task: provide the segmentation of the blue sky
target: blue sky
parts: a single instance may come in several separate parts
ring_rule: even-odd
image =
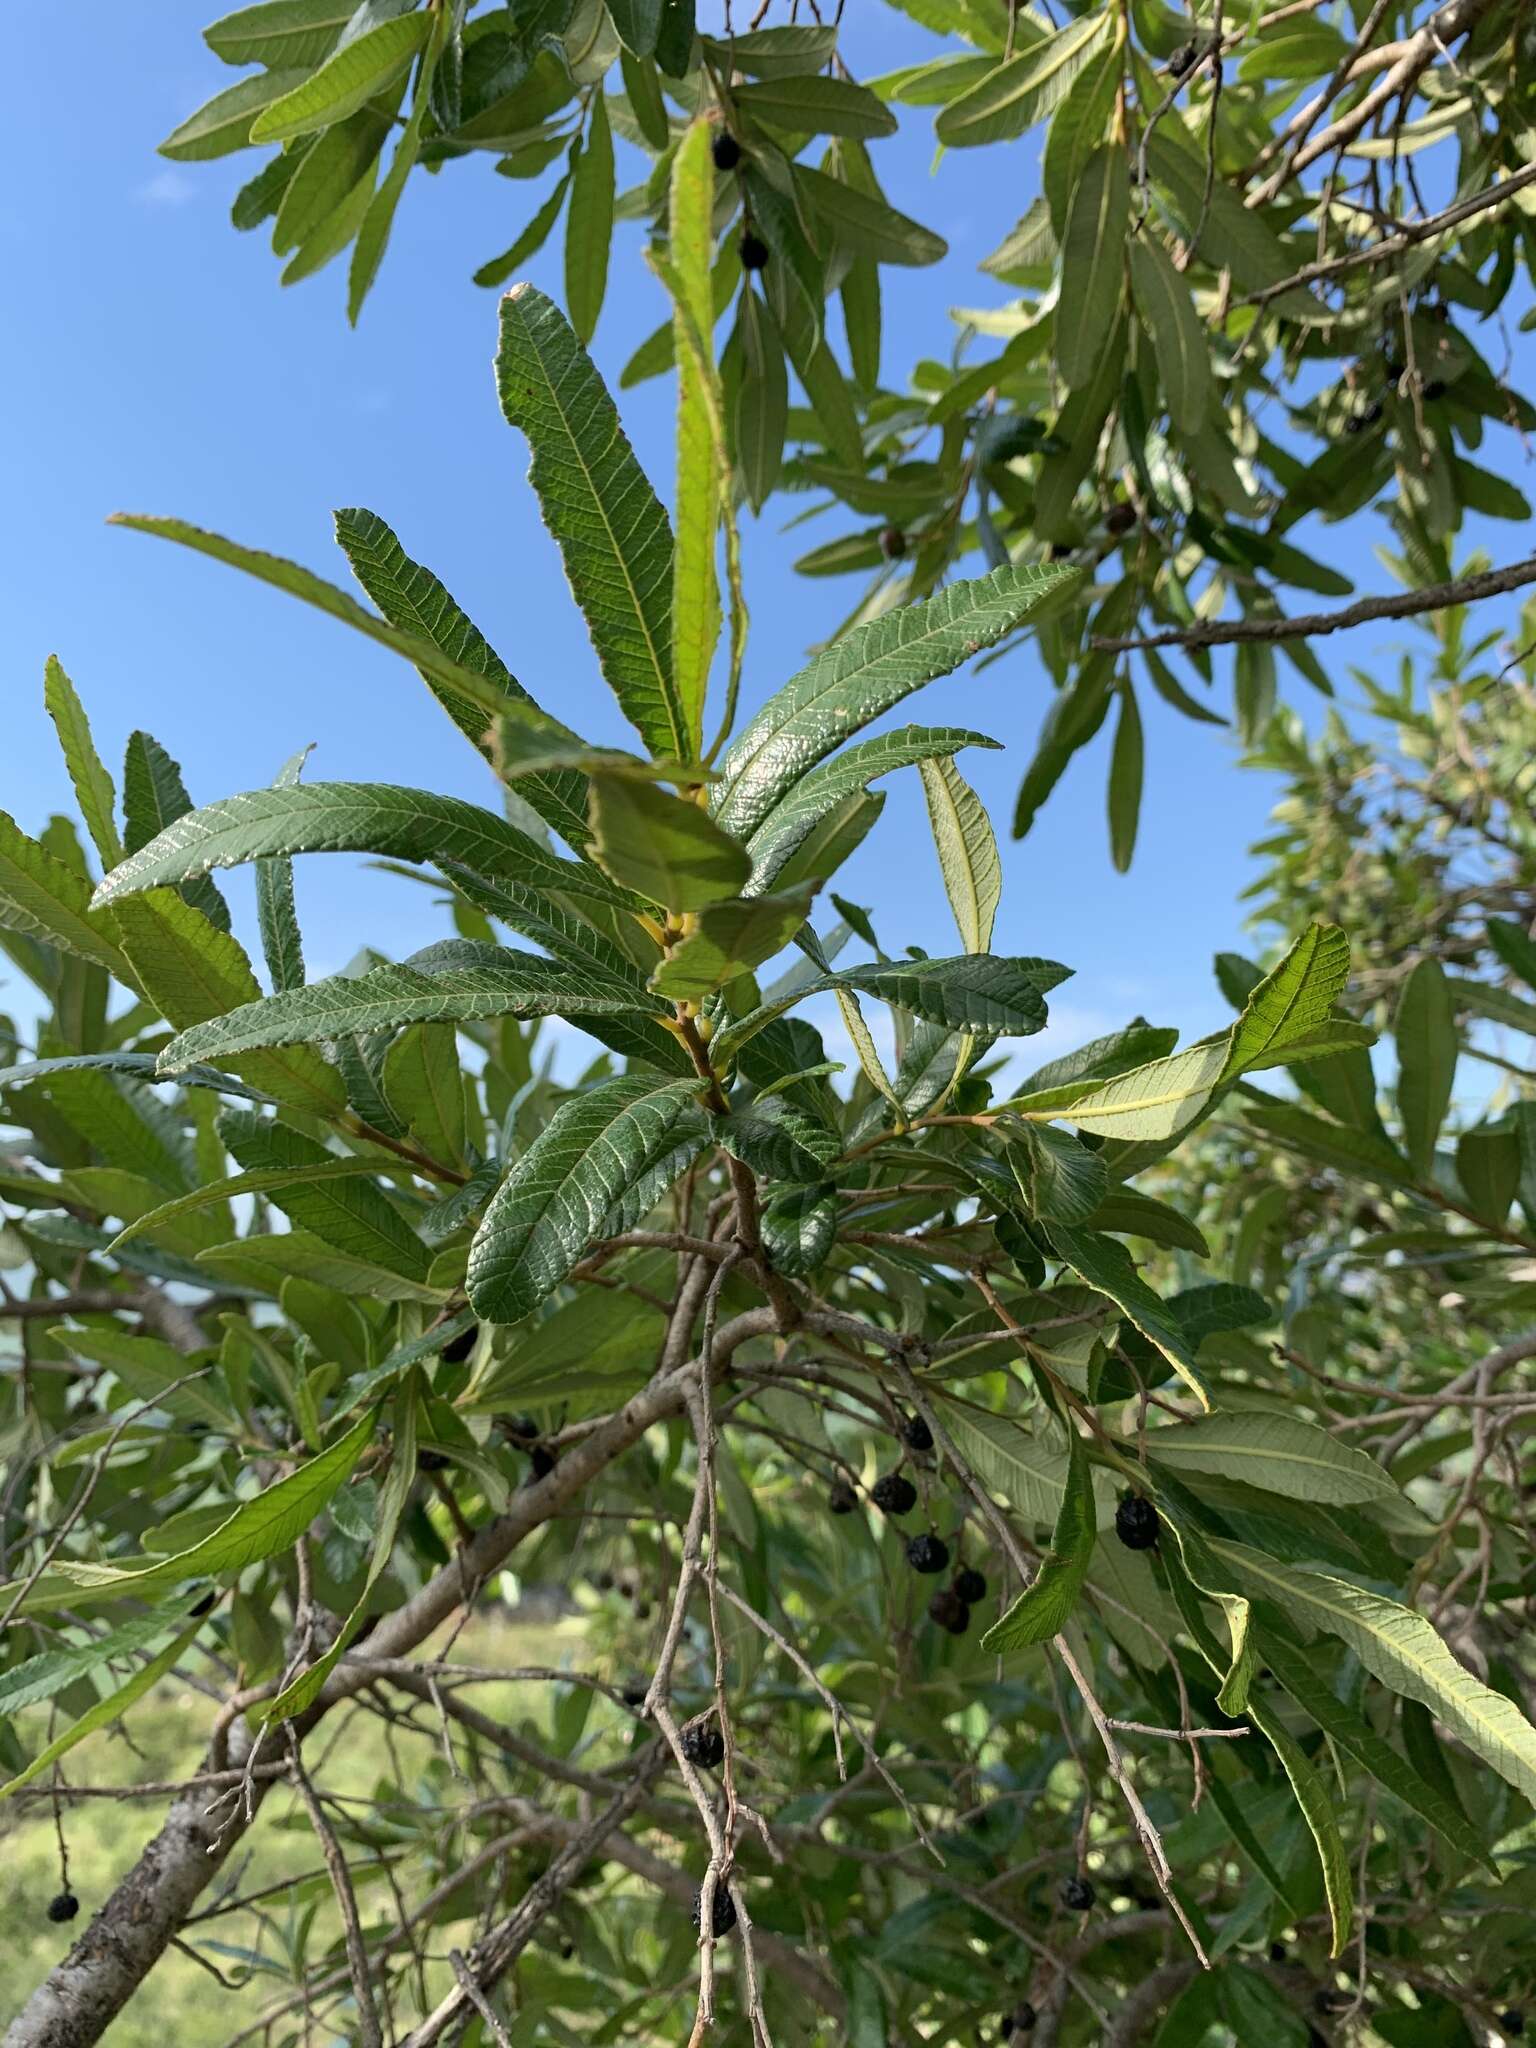
[[[56,650],[77,683],[111,763],[133,725],[145,724],[182,763],[196,801],[265,783],[296,748],[314,741],[310,777],[396,780],[496,802],[490,778],[406,666],[297,604],[214,564],[101,523],[116,508],[175,513],[348,580],[328,527],[331,506],[370,505],[437,571],[542,703],[594,739],[626,740],[525,481],[526,450],[499,418],[491,375],[496,299],[468,282],[475,266],[511,242],[543,190],[494,176],[489,157],[410,180],[384,269],[356,333],[344,321],[344,262],[285,292],[265,237],[232,232],[227,206],[260,154],[178,167],[154,155],[156,140],[235,74],[208,53],[197,32],[217,9],[200,0],[107,5],[17,10],[8,37],[12,75],[52,84],[14,97],[11,177],[0,200],[0,240],[13,310],[0,341],[10,411],[3,617],[7,744],[0,758],[0,802],[33,831],[71,798],[40,698],[44,655]],[[1148,792],[1133,873],[1115,876],[1106,853],[1103,745],[1079,760],[1024,843],[1003,842],[1005,889],[996,947],[1057,957],[1078,969],[1055,1002],[1050,1053],[1140,1011],[1195,1035],[1226,1020],[1209,971],[1213,951],[1242,942],[1238,896],[1275,790],[1259,775],[1235,772],[1233,741],[1147,700]],[[891,198],[949,237],[950,258],[932,272],[886,271],[886,377],[952,346],[951,305],[1000,304],[1008,294],[975,268],[1029,202],[1038,140],[934,162],[929,119],[921,110],[878,158]],[[748,709],[774,689],[853,601],[856,582],[804,582],[788,565],[833,523],[783,534],[773,506],[744,542],[753,631],[746,683]],[[338,968],[364,942],[398,955],[442,933],[427,893],[334,855],[302,862],[298,888],[312,975]],[[914,774],[893,784],[883,821],[844,875],[843,892],[876,908],[888,943],[956,949]],[[1050,692],[1029,652],[930,689],[915,715],[989,730],[1009,751],[966,756],[961,764],[1004,824]],[[633,228],[622,229],[594,354],[609,381],[664,310]],[[933,45],[873,0],[857,0],[846,43],[856,75],[893,67]],[[665,497],[671,478],[670,385],[658,380],[620,398],[633,438]],[[1365,530],[1327,550],[1367,588],[1386,586]],[[1349,660],[1394,659],[1407,628],[1349,636]],[[533,280],[559,293],[559,241],[529,268]],[[250,930],[247,879],[231,881],[238,919]],[[1341,676],[1340,641],[1321,646]]]

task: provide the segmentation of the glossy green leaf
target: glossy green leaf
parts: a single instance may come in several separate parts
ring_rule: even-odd
[[[624,710],[654,755],[689,757],[689,724],[671,673],[672,537],[665,512],[633,455],[607,391],[569,324],[553,303],[530,286],[518,285],[502,301],[497,377],[503,412],[529,439],[532,452],[530,475],[593,637],[600,667]]]
[[[650,901],[678,913],[692,911],[740,895],[752,867],[748,851],[719,827],[697,803],[664,791],[648,781],[623,775],[603,774],[593,776],[590,812],[594,855],[611,877]]]
[[[977,651],[998,641],[1072,586],[1082,572],[1059,564],[1003,567],[982,578],[950,584],[932,598],[900,608],[855,629],[818,656],[771,697],[722,762],[723,782],[714,794],[714,813],[731,832],[751,832],[816,763],[855,733],[924,684],[950,672]]]
[[[1093,1553],[1097,1520],[1090,1467],[1082,1441],[1073,1426],[1068,1434],[1065,1482],[1049,1549],[1043,1554],[1033,1579],[1001,1619],[991,1626],[981,1640],[982,1649],[1001,1654],[1045,1641],[1058,1634],[1077,1604]]]
[[[471,1304],[484,1320],[499,1323],[519,1322],[559,1285],[589,1248],[602,1237],[634,1226],[708,1140],[707,1126],[697,1104],[698,1083],[630,1077],[600,1085],[565,1102],[514,1165],[489,1205],[471,1250],[468,1283]]]
[[[433,29],[430,13],[415,11],[382,21],[347,43],[302,82],[259,112],[250,127],[250,141],[285,141],[340,122],[397,81],[424,47]]]
[[[1116,143],[1096,150],[1088,158],[1069,205],[1061,249],[1061,278],[1055,318],[1055,355],[1068,387],[1081,388],[1089,384],[1116,327],[1125,280],[1125,247],[1130,215],[1129,179],[1124,148]]]
[[[925,797],[946,891],[963,946],[972,953],[988,951],[1001,894],[1001,871],[995,836],[983,804],[946,755],[923,758],[920,767]]]
[[[1394,1026],[1398,1063],[1397,1102],[1407,1156],[1418,1176],[1427,1179],[1432,1169],[1438,1136],[1452,1098],[1459,1048],[1452,995],[1439,962],[1428,955],[1417,962],[1403,987]]]

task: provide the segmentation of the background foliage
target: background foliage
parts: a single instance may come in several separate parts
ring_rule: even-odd
[[[840,74],[825,23],[695,40],[681,7],[441,11],[277,0],[208,32],[218,54],[261,65],[169,148],[281,141],[243,208],[312,209],[297,275],[351,243],[355,312],[408,172],[488,141],[518,172],[567,162],[568,315],[525,286],[502,302],[496,382],[608,680],[646,753],[594,747],[534,704],[441,585],[369,510],[336,515],[366,606],[305,570],[169,518],[128,521],[270,582],[407,657],[500,782],[499,809],[386,785],[279,780],[196,810],[166,749],[138,732],[115,779],[57,662],[45,685],[85,825],[0,826],[0,943],[33,989],[2,1072],[8,1401],[3,1791],[55,1827],[58,1893],[19,1904],[64,1949],[71,1905],[99,1916],[14,2020],[13,2047],[142,2026],[160,1953],[209,1966],[197,2039],[670,2039],[712,2008],[722,2038],[902,2040],[1489,2042],[1522,2031],[1535,1761],[1527,1482],[1536,1216],[1528,643],[1513,661],[1465,600],[1523,579],[1450,557],[1469,464],[1437,441],[1417,325],[1443,303],[1494,313],[1525,252],[1520,22],[1494,7],[1330,27],[1289,11],[1163,52],[1172,19],[963,15],[973,48],[872,92]],[[994,743],[969,727],[874,726],[932,678],[1031,635],[1062,686],[1017,824],[1117,698],[1110,833],[1130,860],[1140,785],[1138,678],[1208,715],[1150,649],[1132,673],[1086,642],[1166,624],[1201,679],[1215,622],[1236,604],[1240,726],[1287,789],[1254,886],[1266,960],[1218,958],[1233,1025],[1189,1047],[1146,1019],[1031,1073],[1027,1047],[1066,968],[992,950],[1003,864],[956,756]],[[877,264],[929,250],[868,183],[889,104],[932,98],[947,146],[1008,141],[1046,117],[1045,200],[1004,265],[1025,290],[1003,357],[877,389]],[[1320,377],[1388,308],[1407,359],[1338,473],[1385,507],[1427,655],[1312,732],[1273,701],[1275,647],[1325,682],[1299,634],[1266,639],[1277,584],[1331,574],[1284,539],[1312,484],[1253,421],[1283,393],[1287,433],[1335,437]],[[835,641],[736,730],[746,623],[737,516],[779,486],[812,487],[876,518],[877,585]],[[587,357],[613,218],[639,214],[675,311],[642,365],[679,373],[677,484],[669,519]],[[296,854],[363,849],[439,895],[443,942],[309,982],[291,886]],[[961,951],[929,960],[833,886],[897,769],[917,768]],[[1421,144],[1460,152],[1454,203],[1502,172],[1494,201],[1391,249]],[[256,872],[260,980],[213,878],[248,863]],[[212,1736],[197,1766],[151,1717],[173,1677]],[[646,136],[658,161],[640,199],[613,201],[611,139]],[[859,1056],[847,1074],[794,1005],[830,993]],[[562,1586],[576,1611],[533,1635],[499,1601]],[[131,1788],[165,1817],[136,1864],[117,1797]],[[555,1028],[589,1034],[591,1067],[557,1084],[547,1052]],[[148,1725],[155,1751],[127,1770],[99,1731]],[[1283,127],[1306,82],[1326,80],[1311,142]],[[106,1803],[114,1890],[80,1838]],[[824,319],[841,294],[847,370]]]

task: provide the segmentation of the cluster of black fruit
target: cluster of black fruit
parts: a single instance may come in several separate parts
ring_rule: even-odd
[[[978,1570],[964,1566],[958,1567],[949,1586],[934,1593],[927,1611],[933,1622],[955,1636],[965,1633],[969,1625],[971,1608],[986,1596],[986,1580]],[[870,1490],[871,1502],[889,1517],[904,1517],[918,1502],[917,1488],[904,1473],[898,1470],[881,1475]],[[933,1577],[948,1569],[951,1551],[942,1538],[930,1531],[911,1536],[905,1543],[906,1560],[915,1573]],[[933,1438],[928,1423],[919,1415],[910,1416],[900,1427],[901,1439],[909,1450],[921,1454],[933,1449]],[[828,1511],[840,1515],[852,1512],[858,1506],[858,1495],[847,1477],[838,1477],[828,1494]]]
[[[636,1620],[645,1621],[650,1617],[651,1607],[632,1579],[626,1578],[616,1580],[612,1572],[605,1569],[592,1574],[590,1582],[596,1592],[603,1594],[616,1590],[622,1599],[634,1602],[634,1616]]]

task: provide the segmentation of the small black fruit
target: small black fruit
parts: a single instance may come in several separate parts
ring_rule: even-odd
[[[1288,1957],[1288,1949],[1284,1942],[1276,1940],[1269,1943],[1269,1960],[1273,1963],[1279,1964],[1285,1962]]]
[[[968,1605],[975,1605],[985,1597],[987,1585],[984,1575],[972,1567],[961,1567],[954,1576],[953,1589],[956,1595]]]
[[[736,1909],[725,1883],[717,1879],[712,1905],[712,1936],[717,1939],[729,1933],[737,1924]],[[701,1925],[703,1906],[702,1887],[695,1895],[691,1915],[693,1925],[697,1930]]]
[[[1361,416],[1362,423],[1368,426],[1379,422],[1383,415],[1383,407],[1380,401],[1372,401],[1365,409]]]
[[[1073,551],[1070,545],[1062,543],[1052,543],[1047,550],[1047,559],[1051,561],[1059,561],[1069,558]]]
[[[909,1512],[916,1503],[917,1494],[912,1482],[899,1472],[893,1472],[880,1477],[871,1490],[871,1498],[875,1505],[891,1516],[901,1516]]]
[[[77,1916],[79,1909],[79,1902],[75,1895],[66,1889],[59,1892],[48,1903],[46,1910],[48,1920],[55,1924],[62,1924],[71,1921]]]
[[[1362,430],[1365,422],[1362,414],[1352,414],[1346,418],[1344,423],[1345,433],[1351,435],[1358,435]]]
[[[903,1424],[901,1431],[902,1440],[911,1450],[925,1452],[933,1449],[933,1438],[927,1422],[919,1415],[914,1415]]]
[[[1522,2037],[1526,2029],[1524,2012],[1519,2008],[1509,2008],[1499,2013],[1497,2017],[1499,2026],[1506,2035],[1512,2037]]]
[[[903,530],[894,525],[887,525],[880,532],[879,543],[882,554],[888,560],[896,560],[904,556],[907,550],[907,539]]]
[[[516,1443],[532,1443],[539,1435],[539,1426],[537,1420],[532,1415],[522,1414],[503,1419],[502,1427],[506,1435]]]
[[[970,1609],[951,1587],[936,1591],[928,1605],[928,1616],[934,1623],[952,1635],[959,1636],[966,1633],[970,1622]]]
[[[1168,67],[1175,78],[1181,79],[1187,75],[1197,60],[1198,53],[1193,42],[1187,42],[1177,48],[1170,58]]]
[[[445,1362],[452,1364],[464,1363],[469,1357],[475,1345],[478,1335],[478,1325],[472,1323],[468,1328],[451,1339],[442,1349],[441,1355]]]
[[[203,1616],[210,1612],[214,1606],[218,1597],[217,1590],[208,1593],[194,1605],[190,1611],[190,1617],[197,1618]]]
[[[1159,1520],[1157,1509],[1151,1501],[1137,1495],[1127,1495],[1118,1503],[1115,1519],[1116,1534],[1121,1544],[1132,1550],[1145,1550],[1154,1546],[1158,1540]]]
[[[728,172],[735,169],[741,161],[742,151],[739,142],[728,130],[720,129],[712,139],[711,149],[714,165],[718,170]]]
[[[762,271],[769,261],[769,250],[767,244],[755,233],[748,229],[741,237],[739,244],[739,255],[743,268],[749,271]]]
[[[647,1688],[643,1682],[632,1680],[623,1685],[621,1696],[627,1706],[637,1709],[643,1704],[646,1696]]]
[[[1010,2017],[1013,2029],[1019,2032],[1029,2032],[1034,2028],[1037,2018],[1036,2008],[1026,1999],[1019,2002],[1015,2007]]]
[[[593,1574],[590,1582],[596,1592],[605,1593],[613,1589],[615,1581],[612,1572],[604,1569]]]
[[[1427,401],[1434,401],[1443,396],[1447,387],[1444,380],[1436,378],[1426,382],[1423,388],[1423,398]]]
[[[446,1455],[439,1451],[423,1448],[417,1452],[417,1465],[421,1471],[429,1473],[444,1470],[451,1462]]]
[[[636,1602],[634,1609],[634,1618],[638,1621],[645,1621],[651,1616],[651,1604],[643,1599]]]
[[[827,1507],[833,1515],[845,1515],[854,1511],[858,1504],[857,1495],[851,1484],[845,1478],[838,1478],[832,1485],[827,1498]]]
[[[724,1760],[725,1748],[723,1737],[719,1729],[707,1723],[698,1723],[682,1731],[680,1746],[683,1756],[696,1767],[713,1770],[718,1768]]]
[[[1123,502],[1112,505],[1105,514],[1104,524],[1109,533],[1116,536],[1124,534],[1137,524],[1138,515],[1133,505]]]
[[[1350,2009],[1355,2003],[1354,1995],[1346,1990],[1331,1988],[1322,1988],[1315,1993],[1313,2002],[1315,2009],[1322,2014],[1338,2014]]]
[[[921,1574],[935,1574],[945,1570],[949,1561],[949,1549],[941,1539],[930,1533],[921,1533],[910,1538],[906,1545],[907,1560],[912,1569]]]
[[[554,1470],[556,1462],[555,1454],[544,1444],[534,1444],[529,1455],[529,1471],[531,1480],[540,1480]]]
[[[1084,1877],[1074,1876],[1064,1881],[1060,1889],[1061,1902],[1068,1910],[1085,1913],[1094,1906],[1096,1895],[1094,1885]]]

